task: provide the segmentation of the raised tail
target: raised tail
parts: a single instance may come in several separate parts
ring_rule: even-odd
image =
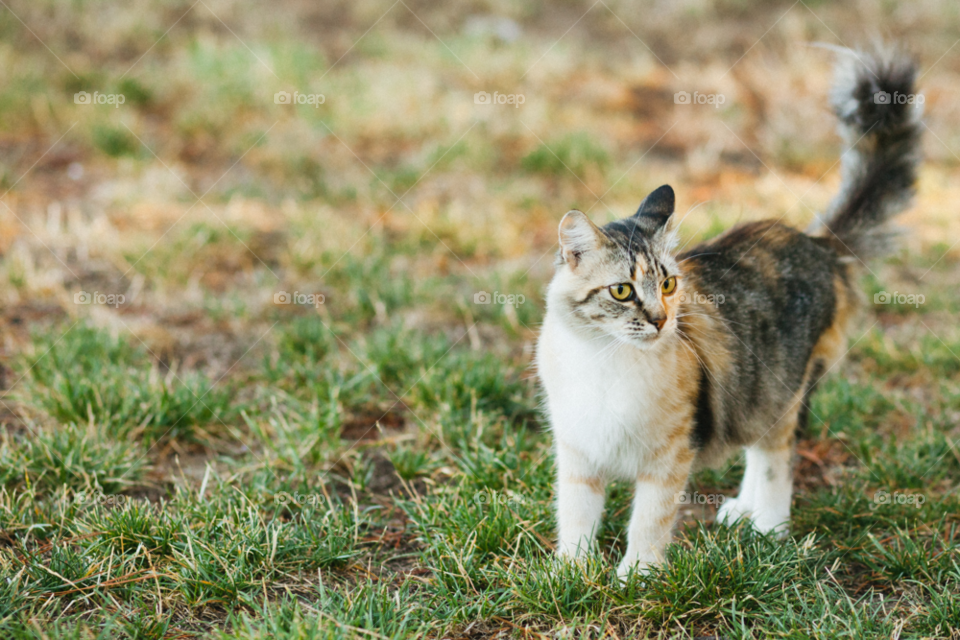
[[[923,98],[915,89],[917,67],[908,56],[888,51],[869,54],[847,51],[838,65],[832,97],[833,108],[840,121],[840,132],[849,149],[842,157],[842,187],[822,217],[807,232],[830,239],[840,254],[864,259],[881,255],[890,250],[891,232],[885,224],[909,206],[914,194],[917,170],[920,159],[921,122]]]

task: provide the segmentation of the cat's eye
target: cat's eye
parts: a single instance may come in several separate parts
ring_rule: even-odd
[[[608,287],[613,298],[619,301],[625,301],[632,297],[633,293],[633,288],[630,284],[622,283]]]
[[[672,276],[663,281],[661,285],[661,290],[664,295],[669,295],[673,294],[676,289],[676,283],[677,285],[676,277]]]

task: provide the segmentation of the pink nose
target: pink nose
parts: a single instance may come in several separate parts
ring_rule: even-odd
[[[661,317],[656,317],[650,318],[650,322],[657,327],[658,332],[660,332],[665,324],[667,320],[666,316]]]

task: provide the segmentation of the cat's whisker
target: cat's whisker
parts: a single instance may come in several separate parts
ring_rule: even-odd
[[[725,356],[729,353],[722,348],[718,350],[707,346],[704,340],[699,341],[695,339],[687,333],[678,327],[676,331],[690,343],[696,345],[699,350],[711,356],[721,357]]]
[[[690,214],[702,205],[711,201],[709,200],[703,200],[705,201],[700,201],[691,206],[677,224],[681,225]]]
[[[747,324],[730,320],[725,318],[717,318],[709,314],[686,313],[684,314],[679,314],[674,317],[678,319],[686,317],[702,317],[713,320],[729,324],[734,324],[742,326],[749,326]]]

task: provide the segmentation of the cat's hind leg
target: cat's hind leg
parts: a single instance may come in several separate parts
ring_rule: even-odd
[[[779,447],[769,448],[759,445],[746,448],[747,470],[753,468],[752,476],[754,480],[750,517],[755,528],[762,533],[776,532],[785,535],[789,528],[793,481],[793,470],[792,465],[793,451],[792,442]]]
[[[777,532],[783,535],[788,531],[793,487],[793,459],[795,436],[799,420],[804,418],[803,405],[798,397],[787,413],[758,441],[745,449],[746,466],[740,492],[736,499],[725,501],[718,513],[717,520],[729,524],[741,518],[749,518],[757,530],[763,533]]]
[[[747,458],[748,460],[737,498],[726,498],[718,510],[717,521],[732,524],[741,519],[749,519],[753,513],[757,488],[760,481],[759,476],[760,464],[749,464],[750,457],[748,452]]]

